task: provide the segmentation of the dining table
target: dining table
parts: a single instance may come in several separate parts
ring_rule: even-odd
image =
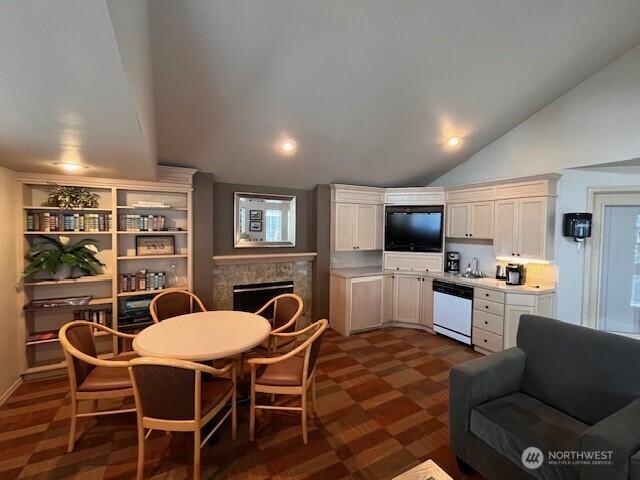
[[[271,332],[271,324],[262,316],[247,312],[235,311],[204,311],[176,316],[151,325],[137,334],[132,345],[135,352],[140,356],[165,357],[199,362],[215,360],[234,356],[250,350],[265,341]]]

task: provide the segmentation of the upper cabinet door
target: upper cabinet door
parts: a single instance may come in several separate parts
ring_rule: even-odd
[[[520,257],[543,259],[545,258],[545,242],[547,231],[547,203],[548,201],[546,197],[536,197],[532,198],[524,198],[519,200],[518,217],[518,241],[516,255]]]
[[[375,205],[358,205],[357,210],[357,233],[356,248],[360,250],[372,250],[376,249],[376,229],[377,219],[376,215],[377,209]]]
[[[485,239],[493,239],[494,201],[487,201],[485,202],[477,202],[471,203],[470,218],[470,235],[472,238]]]
[[[356,242],[357,230],[358,205],[352,204],[336,204],[335,235],[335,250],[338,251],[354,250],[357,246]]]
[[[447,236],[453,238],[463,238],[468,237],[470,232],[469,225],[469,219],[470,205],[467,203],[463,203],[459,204],[448,204]]]
[[[518,200],[511,199],[509,200],[500,200],[495,202],[494,241],[494,256],[511,256],[516,254],[517,246],[517,228]]]

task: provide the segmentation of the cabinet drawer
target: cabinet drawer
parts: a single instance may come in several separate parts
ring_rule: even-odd
[[[400,253],[385,253],[384,260],[384,269],[389,270],[404,271],[424,273],[441,273],[443,266],[443,256],[440,254],[432,254],[410,253],[406,254]]]
[[[482,299],[504,304],[505,302],[505,293],[481,288],[474,288],[474,297],[478,299]]]
[[[504,317],[483,311],[478,310],[474,310],[473,315],[473,326],[499,335],[503,334]]]
[[[503,304],[481,299],[475,297],[474,302],[474,309],[502,316],[504,315],[504,306]]]
[[[494,352],[502,351],[502,336],[474,327],[473,330],[473,344],[484,349]]]

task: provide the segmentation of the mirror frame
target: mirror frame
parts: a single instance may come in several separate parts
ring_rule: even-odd
[[[284,247],[295,247],[296,243],[296,229],[297,225],[296,220],[297,213],[296,196],[292,195],[286,195],[266,194],[247,192],[234,192],[234,248],[261,248]],[[269,199],[274,200],[289,201],[291,211],[293,212],[290,228],[293,238],[280,242],[240,241],[241,231],[240,233],[239,218],[240,214],[239,205],[240,199],[249,197],[259,199]]]

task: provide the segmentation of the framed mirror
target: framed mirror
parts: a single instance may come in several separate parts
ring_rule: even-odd
[[[245,192],[234,192],[234,214],[235,248],[276,247],[295,247],[296,219],[296,196],[249,193]]]

